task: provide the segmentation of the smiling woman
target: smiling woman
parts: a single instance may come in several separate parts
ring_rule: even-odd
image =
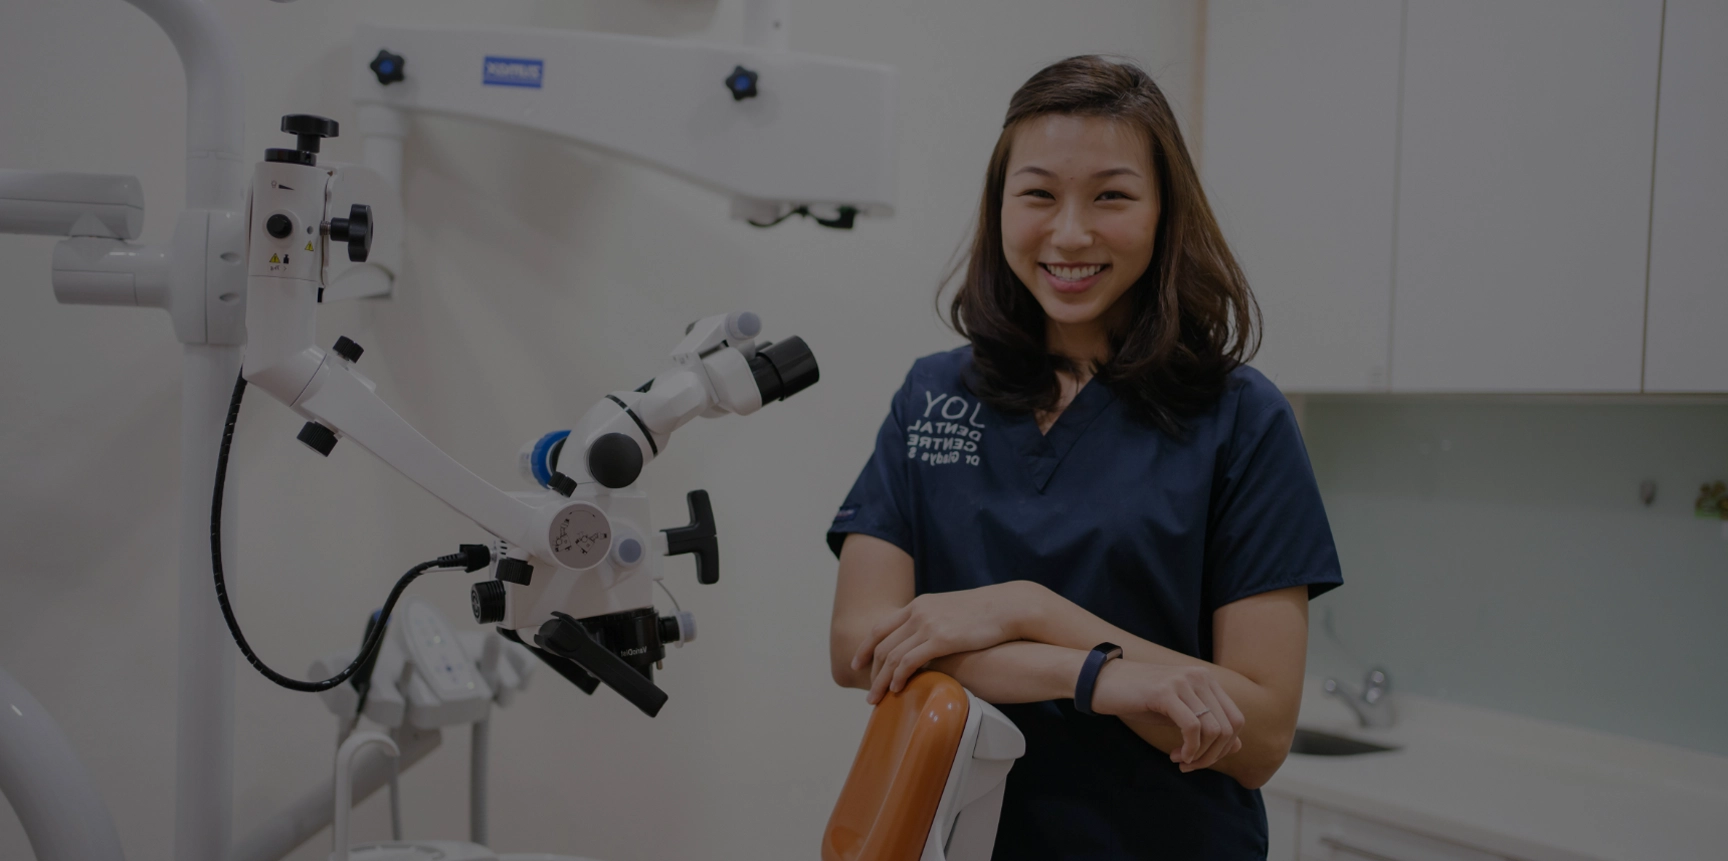
[[[1265,858],[1268,832],[1259,789],[1290,751],[1304,667],[1307,600],[1341,582],[1330,532],[1289,404],[1265,378],[1245,365],[1258,331],[1253,299],[1208,209],[1170,109],[1152,79],[1131,64],[1078,56],[1043,69],[1016,93],[987,171],[978,229],[951,308],[951,322],[971,345],[918,360],[894,400],[870,459],[833,521],[827,538],[840,560],[831,634],[833,678],[876,701],[926,667],[944,671],[1004,712],[1026,736],[1027,752],[1009,774],[994,859],[1124,858],[1221,861]]]
[[[1096,57],[1075,57],[1044,69],[1016,92],[988,166],[976,234],[950,308],[950,323],[973,343],[978,393],[1008,409],[1049,410],[1064,399],[1057,372],[1091,374],[1062,349],[1083,330],[1103,330],[1106,351],[1088,350],[1098,373],[1136,413],[1167,432],[1177,431],[1182,415],[1212,406],[1230,371],[1251,358],[1258,346],[1259,313],[1247,284],[1216,223],[1169,105],[1155,83],[1137,67]],[[1104,265],[1093,281],[1071,266]]]

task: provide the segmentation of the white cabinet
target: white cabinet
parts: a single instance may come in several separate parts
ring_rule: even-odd
[[[1295,798],[1269,793],[1262,793],[1268,821],[1269,847],[1267,861],[1298,861],[1298,835],[1299,803]]]
[[[1728,362],[1722,357],[1721,338],[1728,325],[1728,4],[1718,0],[1668,0],[1665,23],[1650,254],[1649,299],[1644,382],[1646,392],[1728,391]]]
[[[1304,803],[1300,807],[1300,861],[1511,861],[1505,857]]]
[[[1548,0],[1508,3],[1486,0],[1408,0],[1405,36],[1392,346],[1393,391],[1639,391],[1641,381],[1645,274],[1662,12],[1662,0]]]
[[[1201,163],[1206,191],[1264,313],[1264,343],[1254,365],[1288,392],[1385,390],[1390,355],[1392,230],[1400,7],[1380,0],[1329,0],[1315,3],[1255,2],[1212,3],[1208,11]]]

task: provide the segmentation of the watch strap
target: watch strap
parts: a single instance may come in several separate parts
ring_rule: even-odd
[[[1077,679],[1074,697],[1074,707],[1082,714],[1093,715],[1092,701],[1097,679],[1105,663],[1112,659],[1120,658],[1122,654],[1122,647],[1106,642],[1093,648],[1088,654]]]

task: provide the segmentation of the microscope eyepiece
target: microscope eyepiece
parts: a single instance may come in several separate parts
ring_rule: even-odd
[[[750,368],[764,404],[777,400],[783,400],[815,384],[819,379],[819,368],[813,354],[802,338],[794,336],[781,341],[760,346],[750,361]]]

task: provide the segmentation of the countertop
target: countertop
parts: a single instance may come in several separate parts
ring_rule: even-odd
[[[1341,703],[1323,696],[1317,679],[1309,679],[1298,725],[1400,748],[1396,751],[1344,757],[1291,755],[1264,791],[1528,861],[1718,861],[1728,858],[1728,757],[1408,694],[1393,694],[1396,725],[1386,729],[1359,729],[1352,713]]]

